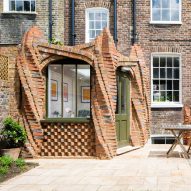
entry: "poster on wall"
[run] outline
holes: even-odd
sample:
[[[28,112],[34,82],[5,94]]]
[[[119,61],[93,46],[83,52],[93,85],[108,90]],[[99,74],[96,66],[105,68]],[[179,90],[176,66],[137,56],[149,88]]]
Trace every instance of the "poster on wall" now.
[[[55,80],[51,79],[51,100],[53,101],[57,101],[58,99],[58,84],[57,80]]]
[[[81,89],[81,94],[82,98],[81,101],[83,103],[90,103],[90,87],[88,86],[82,86]]]
[[[65,83],[64,82],[63,91],[64,102],[68,102],[68,85],[69,84]]]

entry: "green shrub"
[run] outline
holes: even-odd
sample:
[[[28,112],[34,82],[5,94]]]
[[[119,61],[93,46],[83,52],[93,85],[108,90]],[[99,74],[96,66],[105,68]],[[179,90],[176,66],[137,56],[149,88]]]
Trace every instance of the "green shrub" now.
[[[9,167],[7,166],[0,166],[0,175],[4,175],[7,174]]]
[[[3,128],[1,132],[2,136],[3,134],[3,138],[6,142],[7,146],[7,148],[14,148],[23,146],[26,140],[26,133],[23,127],[20,125],[10,117],[7,117],[3,122],[4,127]]]
[[[16,162],[15,163],[17,167],[22,168],[26,165],[26,162],[22,159],[18,159],[14,161]]]
[[[7,167],[11,166],[14,161],[10,156],[3,156],[1,157],[0,158],[0,167],[5,167],[6,166]]]

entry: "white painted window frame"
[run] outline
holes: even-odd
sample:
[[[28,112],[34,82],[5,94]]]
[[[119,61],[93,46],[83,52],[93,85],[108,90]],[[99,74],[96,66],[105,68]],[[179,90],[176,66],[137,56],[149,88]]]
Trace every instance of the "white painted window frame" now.
[[[88,43],[90,42],[89,35],[89,13],[92,12],[106,11],[107,15],[107,27],[109,27],[109,10],[107,8],[99,7],[95,7],[91,8],[86,8],[85,13],[85,42]]]
[[[36,14],[36,1],[38,0],[32,0],[35,1],[35,11],[30,11],[32,10],[28,11],[10,11],[10,1],[8,0],[3,0],[3,13],[17,13],[32,14]],[[20,0],[23,1],[24,3],[24,0]],[[32,1],[30,0],[29,0],[30,2]]]
[[[150,69],[151,75],[151,107],[154,108],[181,108],[183,107],[182,100],[182,65],[181,54],[179,53],[163,52],[155,52],[151,54],[151,71]],[[154,102],[153,99],[153,57],[155,56],[162,56],[175,57],[179,57],[179,102]]]
[[[153,13],[152,15],[152,0],[150,0],[150,24],[182,24],[182,0],[180,0],[179,13],[179,21],[154,21],[152,17]]]

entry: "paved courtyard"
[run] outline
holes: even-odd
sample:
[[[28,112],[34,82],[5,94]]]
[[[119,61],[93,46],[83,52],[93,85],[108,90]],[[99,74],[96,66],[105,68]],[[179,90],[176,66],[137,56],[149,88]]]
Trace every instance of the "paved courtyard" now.
[[[117,157],[111,160],[79,159],[48,159],[32,160],[39,163],[38,167],[17,177],[7,181],[0,185],[0,191],[127,191],[152,191],[156,190],[167,191],[165,190],[174,191],[178,190],[183,191],[191,191],[191,159],[188,160],[181,157],[178,152],[175,152],[172,158],[166,158],[165,154],[169,147],[169,145],[151,145],[147,144],[145,147],[125,154]]]

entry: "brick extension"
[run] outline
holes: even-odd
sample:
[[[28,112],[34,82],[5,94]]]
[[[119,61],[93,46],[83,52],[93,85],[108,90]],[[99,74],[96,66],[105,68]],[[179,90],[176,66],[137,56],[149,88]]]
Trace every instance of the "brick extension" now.
[[[129,75],[131,79],[131,114],[130,118],[131,122],[130,132],[132,143],[132,145],[143,145],[147,140],[149,135],[150,121],[150,102],[148,94],[149,90],[148,83],[148,78],[149,74],[144,61],[144,56],[140,47],[136,45],[132,47],[130,56],[126,57],[122,55],[116,50],[115,45],[108,29],[104,29],[101,35],[96,38],[93,42],[87,44],[79,45],[73,47],[53,45],[48,44],[44,39],[43,33],[36,27],[32,27],[24,36],[17,60],[17,65],[19,74],[24,91],[23,112],[23,118],[29,141],[28,146],[33,156],[40,156],[46,144],[44,144],[44,134],[41,122],[45,115],[46,101],[46,78],[45,69],[49,63],[64,58],[69,58],[78,59],[86,62],[92,66],[93,70],[91,95],[92,115],[92,121],[91,126],[95,131],[95,153],[94,155],[100,158],[111,158],[116,155],[117,143],[115,121],[115,116],[117,89],[116,78],[116,70],[121,66],[125,66],[129,67]],[[78,150],[78,154],[80,155],[80,150]],[[79,144],[79,149],[82,147]]]

